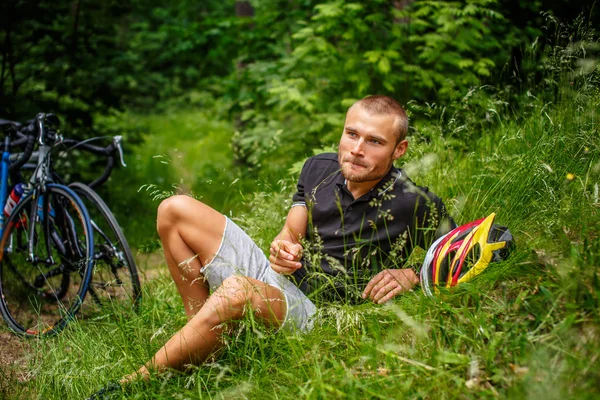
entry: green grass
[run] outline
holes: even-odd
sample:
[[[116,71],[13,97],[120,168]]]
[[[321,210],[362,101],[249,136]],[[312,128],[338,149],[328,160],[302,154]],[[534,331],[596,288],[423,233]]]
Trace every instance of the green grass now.
[[[248,398],[268,399],[369,398],[598,398],[600,394],[600,328],[598,271],[600,264],[600,201],[597,194],[600,181],[600,95],[597,81],[563,89],[556,104],[545,104],[531,97],[527,115],[497,114],[498,123],[480,139],[458,148],[436,133],[452,126],[433,123],[414,136],[404,165],[415,182],[427,185],[443,198],[460,224],[496,211],[498,223],[508,225],[516,237],[517,249],[508,260],[494,265],[476,280],[428,299],[419,290],[407,294],[386,305],[334,306],[323,308],[315,330],[305,335],[264,332],[249,319],[226,337],[226,349],[211,361],[187,372],[156,375],[147,383],[134,385],[126,398],[155,399],[215,399]],[[164,265],[156,266],[162,273],[144,286],[144,299],[139,313],[117,310],[72,323],[59,337],[31,342],[28,381],[20,382],[6,370],[0,374],[0,394],[10,398],[83,398],[109,381],[131,372],[144,362],[185,322],[183,307]],[[258,185],[256,193],[239,195],[247,212],[236,218],[264,249],[283,223],[294,182],[286,181]],[[199,147],[182,132],[179,138],[154,136],[142,159],[176,144],[186,152],[181,160],[170,164],[186,183],[205,179],[190,172],[220,161],[226,152],[195,157]],[[153,123],[157,130],[173,132],[168,126],[174,120],[157,117]],[[430,143],[420,139],[421,135],[434,138]]]
[[[185,193],[201,199],[222,212],[227,213],[234,207],[239,197],[240,183],[232,161],[230,144],[234,129],[230,123],[215,120],[209,112],[187,110],[144,116],[127,113],[100,118],[99,126],[123,126],[124,131],[134,131],[143,132],[143,139],[141,143],[132,145],[125,135],[123,146],[133,154],[126,156],[127,168],[116,168],[113,172],[110,180],[98,190],[122,225],[130,243],[134,247],[144,246],[154,237],[156,209],[160,200],[171,195]]]

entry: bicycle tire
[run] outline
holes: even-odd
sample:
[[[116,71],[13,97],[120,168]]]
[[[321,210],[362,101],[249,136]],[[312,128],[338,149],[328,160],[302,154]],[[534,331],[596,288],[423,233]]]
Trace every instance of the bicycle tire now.
[[[100,196],[91,188],[87,185],[79,182],[68,184],[80,197],[84,202],[90,215],[94,231],[95,249],[94,254],[95,264],[88,291],[95,303],[101,307],[114,306],[137,309],[141,300],[141,287],[136,263],[124,234],[113,213]]]
[[[67,186],[55,184],[47,184],[45,191],[37,197],[32,193],[26,194],[7,219],[0,243],[0,311],[9,328],[17,334],[26,337],[52,336],[63,330],[70,320],[74,319],[85,298],[92,275],[94,247],[93,231],[87,211],[81,199]],[[35,256],[35,260],[31,260],[31,255]]]

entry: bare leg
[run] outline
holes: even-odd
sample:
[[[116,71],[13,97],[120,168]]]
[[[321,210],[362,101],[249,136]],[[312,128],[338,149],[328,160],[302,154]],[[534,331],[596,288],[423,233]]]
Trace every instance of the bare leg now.
[[[225,226],[225,217],[216,211],[200,202],[186,196],[174,196],[162,202],[158,209],[157,226],[168,267],[182,299],[189,322],[166,343],[146,365],[137,372],[123,379],[126,381],[137,376],[147,376],[149,368],[161,370],[167,367],[181,369],[187,363],[200,363],[219,347],[220,326],[223,322],[240,319],[247,304],[258,313],[258,318],[268,325],[279,325],[285,317],[286,309],[285,298],[279,289],[251,278],[235,276],[226,279],[220,288],[208,299],[209,289],[200,272],[201,267],[213,259],[221,243]]]
[[[140,368],[137,372],[123,378],[120,383],[126,383],[137,378],[148,378],[150,369],[161,371],[167,368],[182,369],[188,364],[200,364],[213,352],[219,348],[221,344],[219,337],[222,332],[221,325],[225,322],[241,319],[248,307],[255,312],[258,319],[268,326],[279,326],[285,318],[287,307],[283,293],[277,288],[251,278],[238,276],[233,276],[226,279],[221,286],[208,299],[204,305],[194,317],[164,345],[146,365]]]
[[[212,260],[220,247],[225,227],[225,217],[216,211],[200,202],[186,196],[174,196],[162,202],[158,208],[157,229],[161,239],[167,265],[182,299],[189,322],[181,329],[156,353],[152,359],[137,371],[121,379],[120,383],[125,384],[135,379],[149,377],[149,370],[161,371],[167,368],[182,369],[188,364],[199,364],[221,346],[220,337],[223,323],[241,319],[248,308],[256,313],[258,319],[268,326],[279,326],[285,318],[287,307],[283,293],[277,288],[249,277],[232,276],[224,280],[222,285],[209,297],[209,288],[200,272],[201,268]]]
[[[209,294],[209,289],[200,272],[201,267],[212,260],[219,248],[225,227],[225,217],[217,211],[194,199],[187,196],[174,196],[160,203],[157,214],[157,229],[162,242],[165,258],[171,275],[182,298],[186,314],[190,320],[206,300]]]

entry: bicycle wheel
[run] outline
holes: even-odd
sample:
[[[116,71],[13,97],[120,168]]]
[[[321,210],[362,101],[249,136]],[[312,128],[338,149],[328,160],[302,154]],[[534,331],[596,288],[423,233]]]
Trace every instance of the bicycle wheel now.
[[[106,204],[98,194],[86,184],[76,182],[69,185],[79,196],[84,202],[89,213],[94,234],[95,248],[94,256],[95,264],[88,292],[96,305],[104,308],[117,306],[127,309],[136,309],[141,299],[141,288],[136,264],[126,239],[116,219]],[[88,303],[85,307],[86,311],[92,305]]]
[[[38,336],[49,336],[60,332],[74,316],[83,302],[90,280],[93,264],[93,233],[87,212],[82,202],[73,191],[62,185],[48,184],[45,193],[35,196],[31,194],[24,197],[7,220],[0,242],[0,310],[9,327],[18,334],[31,337]]]

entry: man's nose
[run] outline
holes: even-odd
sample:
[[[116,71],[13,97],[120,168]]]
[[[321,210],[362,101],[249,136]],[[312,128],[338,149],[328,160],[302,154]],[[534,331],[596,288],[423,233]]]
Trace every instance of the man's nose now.
[[[364,154],[364,150],[363,149],[364,143],[363,139],[360,139],[356,141],[352,149],[351,148],[351,153],[356,156],[357,155],[359,156]]]

